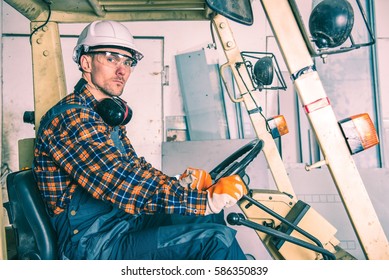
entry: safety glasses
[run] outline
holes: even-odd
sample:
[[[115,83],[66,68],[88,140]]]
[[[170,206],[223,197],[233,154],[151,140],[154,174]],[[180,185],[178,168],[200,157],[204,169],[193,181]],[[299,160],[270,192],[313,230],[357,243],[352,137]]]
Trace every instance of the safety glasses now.
[[[137,61],[135,58],[122,54],[116,52],[108,51],[94,51],[87,53],[94,55],[99,62],[107,66],[114,68],[116,68],[121,64],[125,67],[129,69],[133,68],[137,65]]]

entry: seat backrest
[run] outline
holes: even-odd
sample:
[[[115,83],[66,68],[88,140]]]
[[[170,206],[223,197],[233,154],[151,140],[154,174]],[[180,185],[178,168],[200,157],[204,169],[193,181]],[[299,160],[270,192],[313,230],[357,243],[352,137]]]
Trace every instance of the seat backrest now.
[[[9,219],[15,233],[16,241],[17,258],[22,260],[37,259],[48,260],[57,259],[57,245],[56,234],[53,228],[43,200],[34,178],[32,169],[10,173],[7,177],[7,187],[9,202]]]

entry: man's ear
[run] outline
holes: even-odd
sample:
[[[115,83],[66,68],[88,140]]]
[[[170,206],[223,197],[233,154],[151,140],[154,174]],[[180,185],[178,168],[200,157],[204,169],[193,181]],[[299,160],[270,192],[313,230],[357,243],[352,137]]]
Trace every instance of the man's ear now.
[[[82,71],[87,72],[91,72],[92,66],[92,57],[88,55],[82,55],[80,58],[80,67]]]

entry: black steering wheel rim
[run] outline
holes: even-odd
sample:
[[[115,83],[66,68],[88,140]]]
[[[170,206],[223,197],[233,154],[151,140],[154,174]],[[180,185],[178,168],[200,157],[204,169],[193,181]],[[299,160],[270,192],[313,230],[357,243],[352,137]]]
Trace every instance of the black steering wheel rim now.
[[[228,176],[237,174],[242,177],[244,172],[246,168],[262,150],[264,145],[264,141],[260,139],[254,139],[233,153],[215,167],[209,173],[212,179],[216,181],[220,178]],[[245,154],[244,158],[237,162],[238,159],[243,156]]]

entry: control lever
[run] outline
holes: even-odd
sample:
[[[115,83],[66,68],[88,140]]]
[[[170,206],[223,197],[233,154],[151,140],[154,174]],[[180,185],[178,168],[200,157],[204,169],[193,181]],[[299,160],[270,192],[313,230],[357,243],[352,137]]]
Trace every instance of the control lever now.
[[[239,213],[230,213],[227,217],[227,222],[231,225],[239,225],[237,226],[243,225],[255,230],[265,233],[274,237],[280,238],[292,243],[311,250],[322,254],[325,259],[331,259],[335,260],[336,259],[335,255],[322,247],[317,246],[300,239],[294,237],[274,229],[269,227],[258,224],[246,219],[243,214]]]

